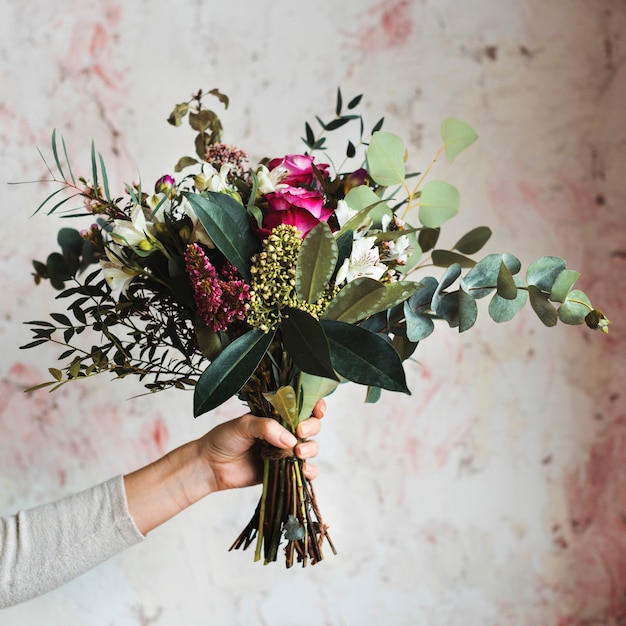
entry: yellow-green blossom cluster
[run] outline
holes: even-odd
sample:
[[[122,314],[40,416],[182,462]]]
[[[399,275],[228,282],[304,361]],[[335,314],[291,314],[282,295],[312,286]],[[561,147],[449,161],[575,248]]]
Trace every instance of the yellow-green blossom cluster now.
[[[285,313],[285,308],[295,308],[306,312],[319,319],[336,293],[336,288],[328,286],[324,291],[322,296],[316,303],[310,303],[298,297],[296,289],[296,268],[298,255],[302,242],[300,231],[295,227],[283,224],[276,227],[263,243],[261,251],[252,257],[250,270],[252,275],[250,297],[246,320],[249,325],[267,332],[277,327]]]

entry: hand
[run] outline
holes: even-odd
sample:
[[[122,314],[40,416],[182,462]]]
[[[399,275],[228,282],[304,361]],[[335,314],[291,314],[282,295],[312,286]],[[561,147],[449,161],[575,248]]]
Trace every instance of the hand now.
[[[301,459],[307,459],[315,457],[318,451],[317,443],[313,441],[298,441],[294,435],[284,428],[275,420],[246,414],[240,417],[218,425],[198,441],[201,453],[206,459],[213,491],[249,486],[261,482],[262,470],[256,442],[262,440],[278,448],[287,450],[293,448],[296,456]],[[320,421],[326,410],[325,402],[321,399],[315,406],[312,417],[300,423],[296,431],[297,437],[302,440],[319,433],[321,426]],[[317,476],[317,467],[305,462],[304,473],[309,481]]]
[[[125,476],[124,480],[129,512],[141,533],[145,534],[177,514],[198,500],[215,491],[246,486],[260,482],[262,464],[256,447],[259,440],[263,440],[275,447],[283,449],[293,448],[297,457],[301,459],[313,458],[318,452],[317,444],[313,441],[298,441],[294,435],[285,429],[275,420],[247,414],[219,425],[200,438],[181,446],[155,462]],[[322,399],[315,407],[311,418],[303,421],[298,427],[296,433],[301,440],[320,432],[320,420],[325,412],[325,404]],[[304,474],[311,481],[317,473],[315,466],[304,463]]]

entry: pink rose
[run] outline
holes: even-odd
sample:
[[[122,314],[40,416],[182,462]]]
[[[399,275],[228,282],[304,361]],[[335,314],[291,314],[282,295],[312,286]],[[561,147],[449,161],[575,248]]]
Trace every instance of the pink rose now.
[[[324,207],[324,196],[318,192],[299,187],[283,187],[272,193],[266,195],[268,206],[261,230],[262,235],[267,236],[272,229],[281,224],[293,225],[301,231],[303,237],[315,226],[321,221],[326,221],[333,213],[333,208]]]
[[[291,186],[311,186],[316,180],[316,175],[313,166],[314,157],[307,155],[292,154],[284,157],[271,160],[268,165],[268,169],[274,173],[274,175],[278,174],[278,178],[279,182]],[[315,164],[316,169],[324,176],[327,176],[328,164]]]

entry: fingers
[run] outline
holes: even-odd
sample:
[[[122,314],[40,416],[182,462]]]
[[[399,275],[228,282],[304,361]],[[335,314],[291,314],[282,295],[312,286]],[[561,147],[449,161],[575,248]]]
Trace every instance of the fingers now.
[[[325,415],[326,409],[326,404],[324,400],[325,399],[320,399],[316,404],[313,410],[312,415],[314,417],[320,419]]]
[[[294,435],[284,428],[275,420],[271,418],[264,418],[246,414],[242,419],[248,434],[251,438],[264,440],[269,444],[282,449],[293,448],[297,443],[297,439]]]

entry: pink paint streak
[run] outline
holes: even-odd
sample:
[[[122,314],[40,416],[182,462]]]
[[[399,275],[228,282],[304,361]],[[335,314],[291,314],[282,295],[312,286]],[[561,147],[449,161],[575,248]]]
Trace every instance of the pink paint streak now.
[[[414,23],[411,11],[414,0],[385,0],[367,11],[363,27],[359,29],[357,34],[347,35],[348,42],[347,47],[355,48],[363,52],[374,52],[391,50],[404,46],[407,42],[413,30]]]
[[[556,586],[556,592],[563,605],[575,607],[560,618],[559,626],[582,626],[594,624],[623,624],[619,619],[626,617],[626,472],[623,467],[626,456],[626,418],[621,416],[612,421],[593,443],[586,460],[580,467],[565,477],[565,485],[568,507],[568,520],[555,528],[555,542],[567,566]]]
[[[45,377],[39,372],[20,363],[16,363],[10,369],[6,378],[0,381],[0,473],[15,482],[19,488],[27,489],[32,485],[63,486],[70,476],[84,469],[102,474],[102,481],[117,473],[128,471],[157,458],[165,453],[169,442],[169,433],[163,417],[157,413],[148,418],[133,413],[133,408],[120,397],[119,401],[106,405],[90,403],[86,389],[75,386],[50,393],[44,389],[27,395],[22,391],[26,388],[42,381]]]

